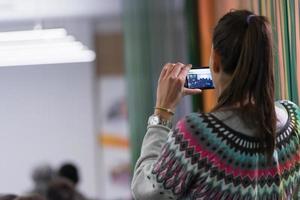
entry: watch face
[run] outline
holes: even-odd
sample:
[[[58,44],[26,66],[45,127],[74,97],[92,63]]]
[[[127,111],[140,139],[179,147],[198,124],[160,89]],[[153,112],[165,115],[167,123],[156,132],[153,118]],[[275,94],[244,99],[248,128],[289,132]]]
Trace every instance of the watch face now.
[[[171,129],[172,127],[172,122],[170,121],[161,119],[159,116],[153,115],[151,116],[150,116],[148,121],[148,125],[160,125],[165,126]]]
[[[155,125],[159,124],[159,117],[157,116],[153,116],[151,117],[149,122],[151,123],[149,124]]]

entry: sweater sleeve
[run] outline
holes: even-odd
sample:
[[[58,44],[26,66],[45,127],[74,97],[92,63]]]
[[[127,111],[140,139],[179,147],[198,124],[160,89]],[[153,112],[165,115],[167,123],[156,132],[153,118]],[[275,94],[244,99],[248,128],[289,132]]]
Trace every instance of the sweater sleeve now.
[[[161,126],[149,126],[142,145],[140,158],[138,160],[135,167],[132,183],[132,189],[133,195],[136,200],[148,200],[158,199],[163,200],[178,199],[184,196],[186,191],[195,175],[195,166],[191,165],[191,159],[188,159],[191,153],[188,149],[187,142],[183,142],[184,134],[187,134],[181,128],[184,124],[182,119],[177,125],[175,130],[171,131],[165,127]]]

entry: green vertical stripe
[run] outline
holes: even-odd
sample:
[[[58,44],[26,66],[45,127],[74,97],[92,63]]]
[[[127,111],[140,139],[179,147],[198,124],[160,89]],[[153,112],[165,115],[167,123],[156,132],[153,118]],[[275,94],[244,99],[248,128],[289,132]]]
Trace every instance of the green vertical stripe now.
[[[275,97],[276,99],[280,99],[281,93],[280,78],[279,62],[278,53],[278,36],[276,28],[277,21],[276,18],[276,11],[275,2],[272,0],[270,2],[270,11],[271,15],[270,17],[270,21],[272,28],[273,37],[274,47],[274,66],[275,84]]]
[[[124,0],[123,6],[124,12],[124,31],[125,53],[125,61],[127,84],[127,91],[128,111],[131,137],[132,163],[135,163],[139,155],[140,149],[144,135],[146,131],[146,125],[148,116],[153,112],[153,95],[152,80],[151,65],[149,61],[149,38],[147,20],[148,10],[142,0]]]
[[[288,23],[289,23],[287,15],[287,2],[285,1],[281,1],[281,8],[283,24],[283,31],[282,29],[283,35],[283,49],[284,67],[286,71],[285,78],[286,76],[287,83],[286,81],[287,86],[286,90],[288,99],[291,99],[291,87],[289,79],[290,69],[289,50],[290,52],[289,45],[289,36]]]
[[[281,94],[281,89],[283,86],[280,84],[283,80],[280,81],[280,75],[279,56],[283,57],[283,62],[285,71],[284,73],[286,88],[284,88],[287,98],[294,102],[299,103],[299,98],[297,82],[297,55],[297,50],[296,41],[295,16],[295,5],[297,0],[280,0],[275,2],[271,0],[266,3],[270,3],[270,14],[269,18],[273,28],[274,43],[275,49],[274,63],[275,75],[275,89],[276,99],[285,94]],[[278,55],[278,42],[279,36],[277,33],[279,28],[281,29],[282,35],[282,55]],[[265,9],[266,1],[255,0],[257,1],[259,6],[259,13],[262,14]],[[280,15],[281,23],[282,21],[281,27],[277,27],[277,20],[276,16]],[[278,6],[280,10],[280,13],[277,13],[276,6]],[[254,1],[252,1],[252,9],[254,6]],[[300,11],[300,7],[298,10]]]
[[[184,26],[182,8],[177,7],[179,1],[169,0],[150,0],[123,0],[123,24],[125,48],[125,65],[126,71],[127,93],[128,110],[130,129],[130,136],[132,156],[132,168],[139,156],[143,139],[147,129],[147,121],[149,116],[153,114],[156,95],[157,82],[163,65],[167,62],[186,62],[185,54],[186,50],[182,41],[184,40],[183,36],[185,28]]]
[[[199,36],[198,12],[197,7],[198,9],[198,5],[197,1],[193,0],[186,0],[185,2],[185,6],[187,22],[188,46],[189,63],[190,63],[194,66],[200,66],[200,53],[199,43],[200,45],[199,38],[200,34]],[[195,111],[203,110],[203,101],[200,95],[196,95],[192,97],[193,109]]]
[[[290,40],[289,47],[289,53],[290,67],[289,65],[290,70],[289,77],[289,81],[291,93],[291,100],[295,102],[298,102],[298,92],[297,85],[296,60],[296,39],[295,20],[295,16],[294,7],[295,2],[293,1],[287,1],[287,12],[288,16],[287,16],[289,23],[288,22],[289,28],[289,42]]]

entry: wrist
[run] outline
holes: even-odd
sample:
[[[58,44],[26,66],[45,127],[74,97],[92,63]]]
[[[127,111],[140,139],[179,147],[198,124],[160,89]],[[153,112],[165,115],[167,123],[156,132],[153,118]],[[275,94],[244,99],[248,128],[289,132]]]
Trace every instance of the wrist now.
[[[158,116],[163,119],[167,120],[171,120],[173,116],[174,115],[170,113],[162,110],[156,109],[155,108],[154,114]]]

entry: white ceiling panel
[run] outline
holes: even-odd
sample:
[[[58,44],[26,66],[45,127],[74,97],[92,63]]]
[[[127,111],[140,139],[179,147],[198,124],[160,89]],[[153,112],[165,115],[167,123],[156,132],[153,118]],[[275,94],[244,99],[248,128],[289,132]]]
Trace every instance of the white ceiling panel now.
[[[47,18],[66,17],[78,17],[93,16],[97,17],[110,16],[115,16],[120,14],[121,10],[121,0],[0,0],[0,21],[28,20],[38,20]]]

